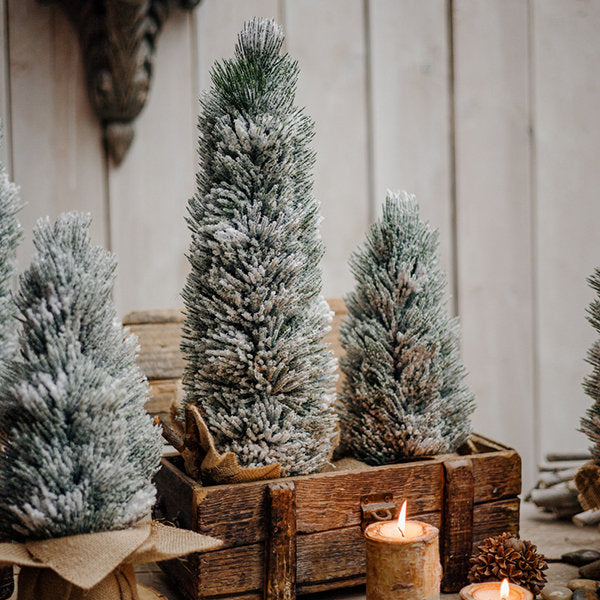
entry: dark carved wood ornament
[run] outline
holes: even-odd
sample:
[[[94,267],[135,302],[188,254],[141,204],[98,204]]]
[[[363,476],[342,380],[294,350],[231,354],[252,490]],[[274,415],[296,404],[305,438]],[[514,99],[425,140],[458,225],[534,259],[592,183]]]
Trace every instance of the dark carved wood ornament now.
[[[153,59],[158,35],[168,15],[172,4],[184,9],[193,9],[201,0],[38,0],[44,4],[60,4],[77,30],[85,69],[88,92],[91,103],[102,124],[106,147],[113,161],[118,165],[126,154],[133,140],[134,134],[133,122],[144,106],[149,92],[152,77]]]

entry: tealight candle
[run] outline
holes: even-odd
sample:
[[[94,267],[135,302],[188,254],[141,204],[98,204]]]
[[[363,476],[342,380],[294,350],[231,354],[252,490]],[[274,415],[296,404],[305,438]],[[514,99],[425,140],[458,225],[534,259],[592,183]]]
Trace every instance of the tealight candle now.
[[[509,583],[505,578],[502,583],[490,581],[491,582],[474,583],[465,587],[460,590],[460,596],[461,600],[533,600],[534,596],[529,590],[513,583]]]
[[[366,545],[366,600],[439,600],[441,575],[441,567],[439,557],[439,530],[430,524],[418,521],[406,521],[406,502],[404,502],[398,520],[373,523],[365,529]]]

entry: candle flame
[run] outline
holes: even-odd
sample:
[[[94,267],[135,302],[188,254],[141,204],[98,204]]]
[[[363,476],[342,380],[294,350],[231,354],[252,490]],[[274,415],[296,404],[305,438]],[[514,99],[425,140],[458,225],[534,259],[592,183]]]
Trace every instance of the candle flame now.
[[[504,579],[500,587],[500,600],[508,600],[510,591],[508,579]]]
[[[405,500],[402,505],[401,508],[397,523],[398,528],[400,532],[403,537],[405,536],[406,526],[406,515],[407,501]]]

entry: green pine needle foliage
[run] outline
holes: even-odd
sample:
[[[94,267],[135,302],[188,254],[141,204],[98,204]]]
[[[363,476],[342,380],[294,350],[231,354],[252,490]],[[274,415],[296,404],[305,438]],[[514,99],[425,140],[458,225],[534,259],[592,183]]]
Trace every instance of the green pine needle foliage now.
[[[587,361],[592,367],[592,373],[584,379],[584,389],[587,395],[592,399],[593,403],[586,412],[586,416],[581,419],[581,431],[586,434],[592,444],[591,451],[594,462],[600,465],[600,338],[593,343],[587,354]],[[587,310],[588,320],[597,332],[600,333],[600,268],[596,270],[588,279],[589,284],[596,294],[596,298],[591,303]]]
[[[18,195],[18,187],[10,181],[4,164],[0,160],[0,365],[14,352],[16,341],[16,330],[17,322],[14,318],[15,309],[11,294],[11,281],[15,272],[16,258],[16,252],[22,233],[17,214],[21,207]]]
[[[190,200],[188,223],[193,237],[188,256],[192,268],[182,294],[186,310],[182,349],[186,359],[184,404],[195,403],[200,409],[220,451],[233,451],[243,467],[281,463],[286,475],[305,474],[321,470],[331,454],[336,435],[336,420],[333,407],[334,359],[322,340],[329,328],[330,310],[321,295],[320,261],[324,252],[319,232],[319,204],[312,194],[313,153],[308,146],[313,136],[313,122],[293,103],[299,67],[281,49],[284,40],[281,30],[273,21],[256,19],[247,23],[240,34],[233,59],[216,63],[212,71],[212,88],[201,98],[198,193]]]
[[[470,415],[474,409],[473,395],[464,383],[466,372],[459,356],[459,333],[457,320],[448,316],[444,299],[446,278],[438,263],[438,233],[419,219],[419,207],[413,195],[387,195],[382,219],[371,227],[365,244],[358,248],[351,257],[350,266],[356,280],[356,287],[346,300],[348,316],[341,325],[340,338],[346,354],[340,364],[345,377],[340,403],[343,443],[351,454],[370,464],[387,464],[409,458],[453,451],[467,439],[470,433]]]
[[[89,216],[70,212],[59,217],[53,226],[48,219],[39,221],[34,232],[35,253],[30,266],[19,278],[19,287],[15,300],[21,325],[19,333],[19,352],[6,362],[7,373],[0,386],[0,429],[3,433],[0,468],[0,534],[11,539],[44,539],[100,531],[125,528],[148,516],[155,497],[155,489],[150,480],[158,469],[161,451],[160,432],[143,409],[147,394],[147,382],[135,362],[137,340],[125,332],[117,320],[111,296],[117,262],[110,253],[89,243]]]

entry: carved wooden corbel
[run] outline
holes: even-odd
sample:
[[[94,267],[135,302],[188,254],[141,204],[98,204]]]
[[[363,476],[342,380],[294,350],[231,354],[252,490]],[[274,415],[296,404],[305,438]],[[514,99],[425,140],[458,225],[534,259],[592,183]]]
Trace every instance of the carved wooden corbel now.
[[[151,84],[153,65],[152,61],[158,35],[167,17],[172,4],[191,11],[201,0],[38,0],[45,4],[60,4],[77,30],[85,69],[88,92],[91,103],[102,124],[105,143],[110,156],[117,165],[121,163],[133,140],[134,134],[133,122],[145,105]]]

